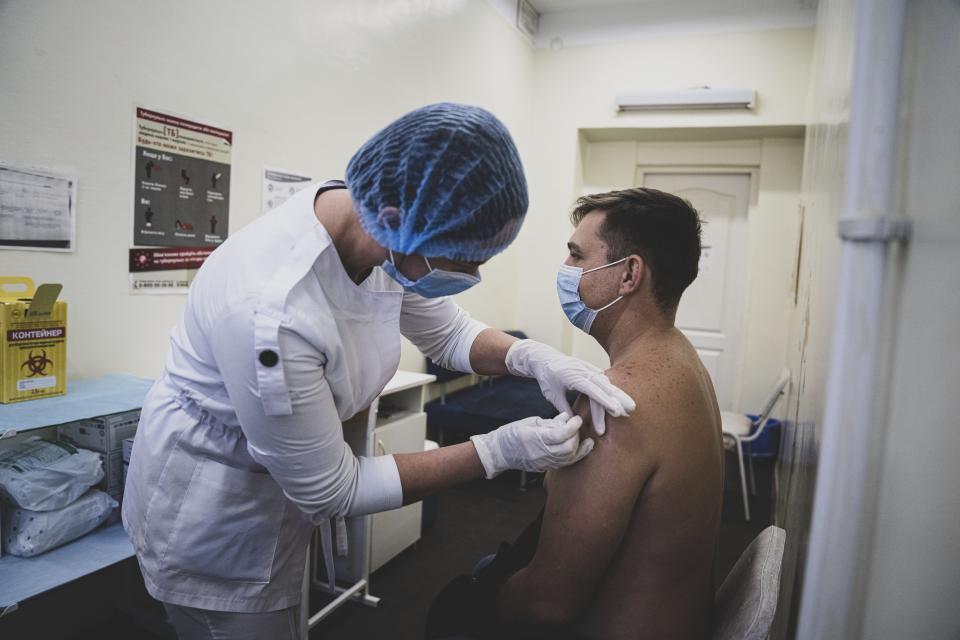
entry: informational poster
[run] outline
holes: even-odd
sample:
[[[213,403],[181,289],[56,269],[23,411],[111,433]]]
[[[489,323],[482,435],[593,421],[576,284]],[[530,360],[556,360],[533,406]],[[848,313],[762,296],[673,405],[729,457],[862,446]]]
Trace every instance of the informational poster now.
[[[229,203],[233,134],[229,130],[196,120],[137,106],[134,132],[133,247],[130,251],[130,271],[131,291],[139,293],[185,293],[193,277],[207,255],[226,239],[229,220]],[[148,247],[176,248],[181,251],[144,250]]]
[[[179,293],[186,292],[196,272],[215,248],[209,247],[172,247],[168,248],[131,248],[129,267],[132,290],[137,293]]]
[[[8,249],[68,252],[73,251],[75,246],[77,178],[39,169],[20,168],[0,163],[0,248]]]
[[[312,182],[313,178],[303,174],[274,168],[264,167],[262,197],[263,201],[262,212],[264,213],[278,207],[294,194]]]

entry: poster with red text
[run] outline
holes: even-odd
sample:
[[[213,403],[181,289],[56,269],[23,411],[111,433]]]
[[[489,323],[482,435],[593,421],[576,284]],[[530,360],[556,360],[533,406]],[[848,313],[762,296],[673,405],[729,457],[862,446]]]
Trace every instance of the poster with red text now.
[[[130,284],[132,293],[185,293],[203,259],[227,238],[231,177],[232,131],[203,121],[137,106],[134,129],[132,246],[129,255]]]

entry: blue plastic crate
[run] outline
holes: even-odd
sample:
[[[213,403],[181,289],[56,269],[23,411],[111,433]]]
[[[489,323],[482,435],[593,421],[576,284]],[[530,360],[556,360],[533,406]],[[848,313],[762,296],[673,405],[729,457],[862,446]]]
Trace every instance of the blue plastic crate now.
[[[776,419],[770,418],[761,435],[758,439],[752,442],[750,449],[752,456],[759,458],[776,458],[778,454],[779,450],[782,422]],[[752,421],[759,419],[757,415],[747,414]]]

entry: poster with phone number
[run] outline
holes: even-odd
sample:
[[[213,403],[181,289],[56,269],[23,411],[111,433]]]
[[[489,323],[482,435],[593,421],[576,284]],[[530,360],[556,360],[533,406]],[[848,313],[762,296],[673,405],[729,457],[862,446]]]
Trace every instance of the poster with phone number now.
[[[196,120],[137,106],[135,118],[133,172],[133,235],[129,258],[130,287],[132,293],[185,293],[204,259],[227,238],[231,177],[232,131]]]

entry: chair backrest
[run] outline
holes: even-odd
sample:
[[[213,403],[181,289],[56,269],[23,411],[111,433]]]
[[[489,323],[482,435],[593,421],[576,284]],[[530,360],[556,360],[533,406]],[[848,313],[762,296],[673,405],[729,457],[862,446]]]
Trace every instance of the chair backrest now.
[[[766,640],[775,614],[779,592],[781,567],[786,535],[785,530],[771,525],[758,535],[743,553],[718,590],[715,601],[715,624],[712,640]]]
[[[754,433],[758,435],[760,431],[764,428],[773,410],[781,396],[783,395],[790,380],[790,373],[788,369],[784,367],[774,387],[767,398],[763,406],[762,410],[754,424],[756,426]]]

